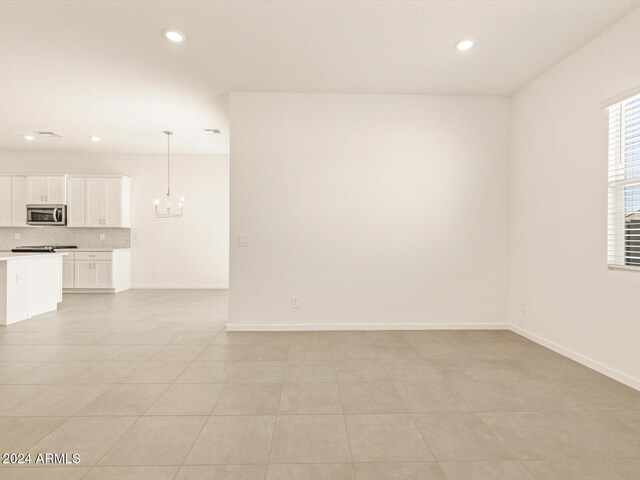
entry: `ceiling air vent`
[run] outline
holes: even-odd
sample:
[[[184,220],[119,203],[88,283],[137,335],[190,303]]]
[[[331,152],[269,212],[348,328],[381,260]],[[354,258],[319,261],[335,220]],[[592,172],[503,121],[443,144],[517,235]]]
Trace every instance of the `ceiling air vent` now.
[[[216,134],[221,134],[221,131],[219,129],[207,128],[202,129],[207,133]]]
[[[59,134],[51,131],[39,131],[38,134],[45,137],[62,138],[63,138],[62,135]]]

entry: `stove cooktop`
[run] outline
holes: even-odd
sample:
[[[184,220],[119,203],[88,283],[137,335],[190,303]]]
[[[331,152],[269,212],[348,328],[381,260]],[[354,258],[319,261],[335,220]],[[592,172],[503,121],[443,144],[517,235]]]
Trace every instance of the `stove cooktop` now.
[[[19,246],[12,249],[12,252],[17,253],[23,252],[38,253],[46,253],[55,252],[56,249],[70,249],[77,248],[77,246],[71,246],[49,245],[45,245],[43,246]]]

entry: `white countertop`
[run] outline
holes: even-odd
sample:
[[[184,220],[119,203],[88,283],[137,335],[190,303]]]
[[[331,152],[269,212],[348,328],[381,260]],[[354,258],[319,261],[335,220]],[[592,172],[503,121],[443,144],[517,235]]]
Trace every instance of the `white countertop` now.
[[[26,253],[12,253],[10,252],[6,253],[2,252],[4,253],[0,253],[0,261],[5,261],[9,260],[26,258],[41,257],[61,256],[65,256],[68,254],[65,252],[43,253],[24,252]]]

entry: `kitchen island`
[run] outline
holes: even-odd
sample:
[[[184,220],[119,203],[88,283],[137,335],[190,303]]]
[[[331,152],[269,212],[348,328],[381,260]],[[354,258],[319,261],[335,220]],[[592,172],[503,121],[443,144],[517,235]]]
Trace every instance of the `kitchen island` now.
[[[7,325],[27,319],[40,314],[56,310],[58,303],[62,301],[62,261],[66,253],[4,253],[0,254],[0,325]]]

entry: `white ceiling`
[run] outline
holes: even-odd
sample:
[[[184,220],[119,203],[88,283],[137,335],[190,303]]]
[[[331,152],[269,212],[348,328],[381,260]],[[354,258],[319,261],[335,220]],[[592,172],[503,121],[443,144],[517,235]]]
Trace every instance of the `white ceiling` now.
[[[509,95],[639,6],[639,1],[541,1],[144,1],[2,2],[0,21],[0,149],[151,153],[165,151],[164,129],[172,129],[175,153],[227,153],[228,145],[227,92],[236,91]],[[188,39],[182,44],[170,44],[160,33],[168,26],[184,30]],[[40,130],[54,130],[65,138],[23,141],[22,134]],[[463,38],[475,38],[476,48],[462,55],[452,45]],[[214,138],[201,130],[220,127],[224,134]],[[89,141],[89,135],[100,135],[103,140],[96,144]]]

